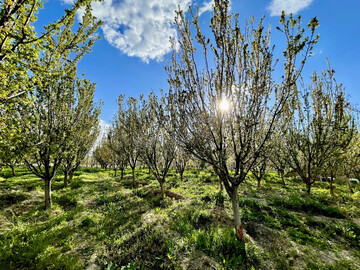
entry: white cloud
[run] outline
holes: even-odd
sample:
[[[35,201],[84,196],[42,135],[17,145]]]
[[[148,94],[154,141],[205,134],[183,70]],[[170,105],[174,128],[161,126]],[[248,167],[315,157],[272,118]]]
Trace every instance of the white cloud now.
[[[118,49],[123,53],[129,56],[138,57],[143,61],[148,63],[151,60],[160,61],[164,55],[171,51],[170,44],[170,37],[176,37],[176,30],[173,24],[175,16],[175,12],[179,7],[186,13],[190,5],[202,5],[199,9],[199,15],[213,10],[214,0],[104,0],[102,1],[96,1],[92,2],[92,11],[93,15],[105,23],[101,26],[104,39],[111,45]],[[64,4],[71,4],[76,0],[59,0]],[[78,17],[81,22],[81,18],[84,13],[84,9],[78,10]]]
[[[302,10],[307,7],[311,4],[313,0],[273,0],[268,8],[270,11],[271,16],[280,16],[283,10],[287,14],[293,13],[294,14]]]
[[[201,15],[206,12],[211,11],[213,10],[214,0],[210,0],[209,2],[204,2],[202,7],[199,10],[199,15]]]
[[[104,0],[103,2],[92,2],[93,13],[96,17],[104,22],[102,29],[105,40],[128,56],[140,57],[145,62],[149,62],[149,60],[161,60],[164,55],[170,51],[169,37],[175,37],[176,31],[173,24],[175,13],[179,5],[181,9],[186,11],[193,0],[148,0],[144,1],[124,0],[120,1],[114,0]]]
[[[64,4],[73,5],[75,1],[76,0],[62,0],[60,1]]]

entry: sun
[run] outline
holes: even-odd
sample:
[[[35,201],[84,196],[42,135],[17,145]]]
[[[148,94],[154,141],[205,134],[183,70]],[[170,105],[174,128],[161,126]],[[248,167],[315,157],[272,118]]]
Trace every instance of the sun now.
[[[219,107],[220,111],[225,112],[229,111],[231,106],[229,101],[225,98],[223,98],[219,103]]]

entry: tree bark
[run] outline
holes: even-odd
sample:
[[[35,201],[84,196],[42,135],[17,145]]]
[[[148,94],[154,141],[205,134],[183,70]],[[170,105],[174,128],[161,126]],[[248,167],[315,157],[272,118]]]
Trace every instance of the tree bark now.
[[[123,180],[124,173],[124,169],[121,169],[121,180]]]
[[[311,183],[310,182],[306,182],[307,190],[307,194],[310,198],[311,188]]]
[[[183,182],[183,173],[185,172],[181,171],[180,170],[180,174],[181,182]]]
[[[261,178],[258,178],[257,181],[257,189],[260,190],[261,188]]]
[[[219,187],[221,193],[223,190],[223,184],[220,178],[219,179]]]
[[[284,172],[281,172],[280,175],[282,182],[282,183],[285,188],[286,185],[284,177]]]
[[[136,187],[135,178],[135,168],[136,167],[132,168],[132,183],[134,189]]]
[[[237,239],[242,242],[244,242],[244,239],[243,228],[240,216],[239,205],[239,201],[238,197],[237,186],[236,189],[235,187],[230,195],[232,206],[234,218],[234,222]]]
[[[69,175],[69,183],[71,183],[74,175],[74,172],[70,172]]]
[[[241,254],[243,261],[243,269],[248,269],[247,256],[246,252],[245,245],[244,233],[240,215],[239,203],[238,194],[238,187],[234,187],[231,193],[227,190],[231,200],[233,212],[235,229],[237,240],[241,243],[243,248],[242,249]]]
[[[163,198],[165,194],[164,189],[164,182],[161,180],[159,180],[161,191],[161,195]]]
[[[51,193],[51,179],[45,179],[45,209],[47,210],[51,210],[52,206]]]
[[[118,169],[114,168],[114,173],[115,171],[114,175],[116,178],[117,174],[117,170]]]
[[[10,166],[12,170],[12,176],[16,176],[15,171],[15,167],[12,165]]]

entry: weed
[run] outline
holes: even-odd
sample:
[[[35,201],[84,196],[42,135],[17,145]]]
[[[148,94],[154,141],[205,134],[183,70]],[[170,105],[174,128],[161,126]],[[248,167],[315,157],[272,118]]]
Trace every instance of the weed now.
[[[305,212],[311,214],[316,215],[322,215],[330,217],[339,218],[345,218],[344,214],[341,211],[334,207],[323,204],[312,199],[304,199],[300,197],[294,195],[290,195],[290,196],[286,198],[282,197],[276,197],[271,199],[271,205],[278,207],[283,207],[290,210]]]
[[[78,189],[84,186],[84,182],[81,180],[77,179],[75,180],[74,180],[70,183],[70,187],[73,189]]]
[[[91,217],[87,217],[83,219],[80,226],[85,229],[87,229],[96,225],[96,223]]]
[[[166,182],[171,191],[182,195],[183,200],[174,200],[158,196],[158,182],[145,170],[136,170],[136,181],[147,187],[131,188],[131,170],[126,168],[123,182],[116,182],[109,172],[101,169],[80,169],[69,188],[64,189],[61,175],[53,181],[53,211],[43,211],[43,182],[20,167],[15,178],[5,168],[0,174],[0,269],[86,269],[90,261],[106,269],[180,269],[183,261],[203,256],[203,262],[200,267],[213,267],[229,269],[241,269],[245,262],[243,255],[246,250],[249,269],[271,268],[276,269],[307,268],[312,269],[356,269],[360,262],[360,229],[357,223],[360,216],[359,189],[354,186],[355,194],[350,194],[344,182],[336,182],[336,199],[332,200],[326,183],[314,183],[311,200],[298,193],[304,184],[298,179],[287,179],[285,189],[276,174],[271,173],[266,176],[261,190],[256,190],[256,181],[249,176],[243,184],[239,204],[245,229],[251,240],[245,246],[238,242],[231,221],[231,204],[226,193],[220,193],[217,179],[212,170],[186,170],[183,183],[173,171]],[[334,254],[334,260],[328,261],[320,254]],[[95,253],[98,259],[93,261]]]
[[[30,197],[27,193],[19,192],[13,192],[1,195],[0,196],[0,209],[2,209],[9,206],[25,200],[29,198]]]
[[[56,198],[55,197],[55,202],[60,205],[63,209],[68,209],[66,210],[73,208],[77,206],[78,202],[75,196],[72,196],[68,194],[66,194]]]

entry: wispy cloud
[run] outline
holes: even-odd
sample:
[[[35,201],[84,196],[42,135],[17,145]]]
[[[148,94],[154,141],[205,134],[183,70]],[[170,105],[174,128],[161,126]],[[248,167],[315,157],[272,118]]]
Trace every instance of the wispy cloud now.
[[[201,15],[206,12],[211,11],[213,10],[214,0],[210,0],[209,2],[204,2],[202,7],[200,8],[199,9],[199,15]]]
[[[313,0],[273,0],[268,8],[270,11],[271,16],[280,16],[283,10],[287,15],[291,13],[295,14],[300,11],[307,7],[311,4]]]
[[[70,5],[74,4],[75,0],[62,0],[60,1],[64,4],[72,4]]]

